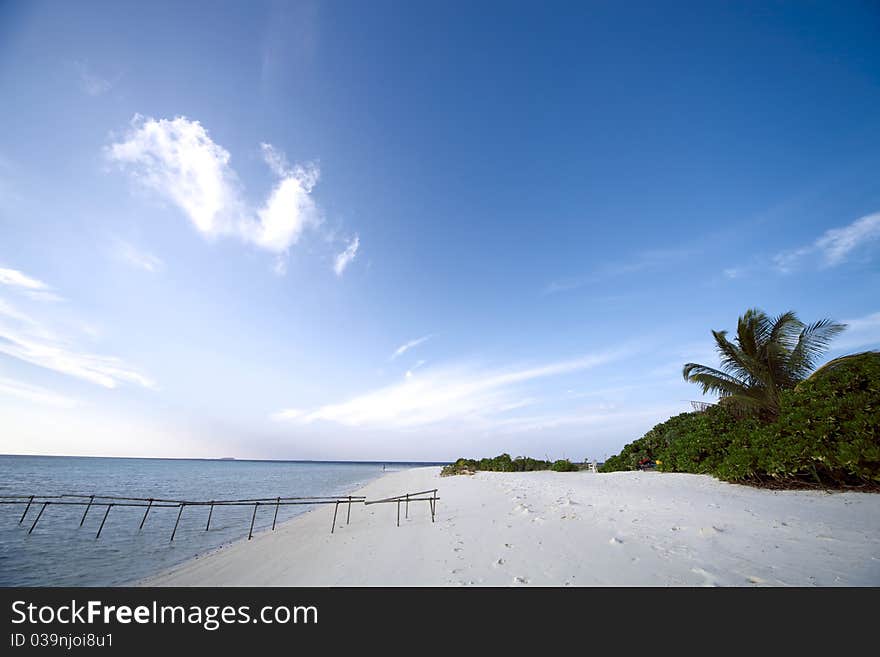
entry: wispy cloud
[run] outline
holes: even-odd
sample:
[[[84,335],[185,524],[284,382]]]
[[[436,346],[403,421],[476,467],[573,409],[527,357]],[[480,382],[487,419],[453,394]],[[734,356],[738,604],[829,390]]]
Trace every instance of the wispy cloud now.
[[[846,331],[833,341],[831,346],[835,351],[846,350],[852,350],[862,348],[877,348],[880,344],[880,311],[865,316],[841,321],[847,326]]]
[[[410,341],[398,347],[391,355],[390,360],[394,360],[408,351],[422,344],[432,338],[434,334],[430,334]]]
[[[62,298],[56,294],[47,284],[39,280],[24,274],[18,270],[6,268],[0,268],[0,285],[8,287],[27,296],[36,300],[47,301],[58,301]]]
[[[14,307],[0,298],[0,353],[37,366],[58,372],[108,388],[114,388],[124,383],[131,383],[146,387],[155,387],[150,379],[134,370],[120,359],[91,353],[77,347],[73,340],[59,335],[42,321]],[[39,281],[25,276],[25,280],[32,284]]]
[[[828,230],[811,244],[806,246],[776,254],[773,259],[776,269],[786,274],[794,271],[806,258],[819,257],[821,267],[834,267],[847,261],[854,252],[880,239],[880,213],[875,213],[861,218],[844,227]]]
[[[151,273],[156,273],[161,272],[164,268],[164,263],[160,258],[146,251],[140,249],[128,242],[118,239],[113,242],[112,249],[113,255],[119,260],[135,268],[143,270]]]
[[[229,236],[278,255],[285,254],[292,245],[296,244],[305,228],[321,223],[320,214],[311,194],[319,178],[319,168],[311,164],[290,166],[284,155],[269,144],[260,144],[263,158],[277,179],[273,189],[263,204],[253,208],[243,199],[237,174],[230,165],[230,153],[213,141],[201,123],[181,116],[172,120],[145,118],[136,114],[130,130],[123,140],[110,145],[106,150],[107,157],[125,168],[136,181],[178,206],[201,234],[209,238]]]
[[[609,279],[640,272],[661,269],[674,263],[691,254],[692,250],[680,249],[660,249],[642,252],[626,262],[605,265],[588,274],[553,281],[544,288],[543,293],[546,295],[569,291]]]
[[[337,255],[334,264],[334,270],[337,276],[341,276],[349,264],[355,259],[359,246],[359,236],[355,235],[353,239],[348,245],[345,250]]]
[[[48,285],[17,270],[4,268],[0,268],[0,284],[27,290],[49,290]]]
[[[0,377],[0,395],[12,396],[33,403],[52,406],[60,408],[72,408],[78,405],[77,400],[54,392],[41,387],[32,385],[4,377]]]
[[[417,375],[408,376],[398,383],[360,395],[342,403],[326,405],[311,411],[295,408],[283,410],[273,416],[276,420],[290,420],[302,423],[325,421],[352,427],[365,427],[403,429],[445,422],[487,424],[503,419],[504,413],[524,405],[524,399],[533,402],[522,390],[522,386],[535,380],[588,370],[622,358],[628,351],[600,353],[532,367],[489,370],[465,366],[424,369]]]
[[[743,266],[738,266],[736,267],[730,267],[723,270],[723,274],[726,278],[731,279],[735,279],[740,278],[748,272],[748,268]]]
[[[114,81],[97,74],[87,62],[77,61],[72,64],[78,74],[80,87],[82,91],[91,96],[99,96],[109,91],[118,80],[118,76]]]

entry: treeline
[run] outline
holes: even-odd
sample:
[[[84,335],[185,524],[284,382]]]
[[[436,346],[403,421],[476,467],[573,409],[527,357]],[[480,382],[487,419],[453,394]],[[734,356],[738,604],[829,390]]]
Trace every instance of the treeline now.
[[[519,456],[512,459],[509,454],[505,453],[493,458],[484,458],[480,460],[460,458],[452,464],[445,466],[441,472],[441,476],[465,474],[470,474],[480,471],[511,472],[519,472],[549,470],[560,472],[568,472],[580,470],[579,466],[566,459],[552,461],[535,459],[528,457]]]
[[[746,409],[726,399],[702,412],[684,413],[659,424],[604,463],[602,471],[634,470],[642,459],[653,460],[659,470],[713,475],[727,481],[779,486],[813,485],[840,488],[856,486],[880,489],[880,352],[866,352],[833,361],[790,389],[781,390],[774,398],[775,408],[771,416]]]

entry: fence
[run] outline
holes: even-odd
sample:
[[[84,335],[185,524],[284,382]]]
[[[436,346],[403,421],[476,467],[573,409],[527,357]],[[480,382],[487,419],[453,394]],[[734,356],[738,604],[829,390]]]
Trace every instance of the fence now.
[[[81,528],[93,506],[106,506],[103,517],[95,537],[96,541],[100,537],[112,507],[139,507],[145,509],[137,531],[142,530],[152,510],[169,508],[179,509],[169,542],[173,542],[185,507],[209,507],[204,532],[209,530],[215,507],[238,506],[254,506],[247,539],[251,540],[258,510],[262,506],[274,507],[272,530],[275,530],[279,507],[283,506],[306,505],[334,505],[331,534],[335,533],[339,506],[347,504],[346,524],[350,524],[352,504],[371,504],[398,503],[397,525],[400,525],[400,504],[405,503],[407,519],[410,502],[429,501],[432,524],[435,520],[437,496],[437,489],[429,491],[421,491],[378,500],[368,501],[365,496],[351,495],[344,496],[280,497],[215,500],[189,500],[143,497],[134,497],[88,494],[34,495],[10,495],[0,496],[0,504],[9,506],[24,505],[24,510],[18,521],[19,525],[23,524],[32,506],[41,507],[26,534],[32,533],[48,507],[85,507],[79,523]]]

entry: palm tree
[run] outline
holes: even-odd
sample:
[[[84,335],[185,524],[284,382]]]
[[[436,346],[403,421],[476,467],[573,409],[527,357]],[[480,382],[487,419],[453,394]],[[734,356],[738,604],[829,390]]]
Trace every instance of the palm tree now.
[[[790,311],[771,319],[761,310],[751,309],[739,318],[736,336],[733,342],[727,339],[727,331],[712,331],[720,357],[721,370],[694,363],[687,363],[683,369],[684,379],[702,386],[703,393],[713,392],[741,411],[754,412],[766,419],[774,419],[778,413],[780,392],[791,388],[809,376],[834,337],[847,327],[825,318],[807,326],[799,320],[794,312]]]

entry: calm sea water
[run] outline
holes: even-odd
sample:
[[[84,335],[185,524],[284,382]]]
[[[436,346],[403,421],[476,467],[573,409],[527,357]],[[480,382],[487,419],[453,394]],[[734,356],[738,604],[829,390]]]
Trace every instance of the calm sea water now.
[[[178,508],[152,509],[143,530],[137,531],[145,508],[113,506],[99,539],[94,539],[107,506],[93,506],[82,527],[78,526],[85,507],[49,505],[31,535],[26,534],[40,508],[33,504],[23,524],[19,522],[24,506],[0,505],[0,586],[123,586],[247,535],[254,507],[214,507],[210,530],[205,532],[208,507],[185,507],[174,541],[168,542],[177,516]],[[135,497],[199,500],[296,496],[346,495],[384,473],[382,463],[188,460],[24,456],[0,456],[0,495],[102,494]],[[329,533],[333,506],[281,506],[277,515],[279,523],[312,509],[327,516],[327,529]],[[260,507],[253,532],[271,527],[275,507]],[[425,464],[386,464],[387,471]]]

